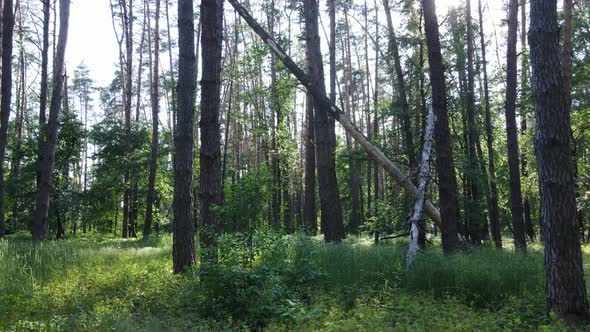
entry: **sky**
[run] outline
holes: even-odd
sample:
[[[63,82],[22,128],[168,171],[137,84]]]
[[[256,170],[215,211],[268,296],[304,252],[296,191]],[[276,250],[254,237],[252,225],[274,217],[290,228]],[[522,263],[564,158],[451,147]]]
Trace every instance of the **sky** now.
[[[82,61],[89,67],[91,76],[97,83],[97,85],[102,86],[108,85],[112,80],[115,68],[118,66],[118,47],[112,26],[111,19],[109,0],[72,0],[71,5],[70,25],[67,52],[67,67],[70,74]]]

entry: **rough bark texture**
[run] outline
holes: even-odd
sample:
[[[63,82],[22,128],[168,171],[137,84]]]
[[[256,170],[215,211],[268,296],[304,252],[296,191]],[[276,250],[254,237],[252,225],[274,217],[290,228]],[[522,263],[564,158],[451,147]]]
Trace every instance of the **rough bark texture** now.
[[[520,7],[521,9],[521,56],[520,109],[520,113],[521,135],[526,135],[527,131],[527,118],[528,114],[530,93],[529,82],[529,71],[526,34],[527,26],[526,0],[522,0]],[[535,233],[531,216],[531,209],[528,190],[525,188],[523,195],[523,206],[525,231],[527,236],[530,241],[534,241]],[[528,175],[528,167],[526,143],[521,151],[521,174],[526,184]]]
[[[556,1],[531,0],[531,18],[529,34],[530,58],[532,69],[531,84],[534,100],[537,125],[535,143],[539,172],[539,180],[541,199],[541,227],[545,245],[546,302],[548,311],[554,311],[559,318],[569,321],[590,321],[587,301],[581,250],[577,230],[574,168],[571,154],[570,115],[561,68],[559,39],[560,34],[558,22]]]
[[[402,187],[414,196],[417,196],[417,188],[413,185],[408,176],[401,172],[398,166],[386,157],[383,152],[376,148],[367,138],[340,109],[329,100],[324,91],[319,88],[312,80],[286,53],[253,18],[244,7],[235,0],[227,0],[238,13],[280,59],[286,67],[299,81],[315,99],[321,106],[318,112],[327,112],[339,122],[345,130],[349,132],[353,137],[375,161],[379,163]],[[438,211],[430,201],[425,202],[425,212],[440,228],[441,222],[440,215]]]
[[[4,236],[5,231],[4,202],[5,187],[4,170],[4,162],[8,137],[8,129],[12,92],[12,59],[13,43],[12,39],[14,23],[13,0],[4,0],[2,30],[2,74],[0,86],[1,91],[0,112],[0,238]]]
[[[341,206],[335,167],[335,130],[333,120],[329,118],[327,112],[321,111],[315,113],[316,158],[319,183],[322,228],[326,242],[340,242],[344,236],[344,231]],[[321,91],[325,91],[324,74],[320,44],[318,23],[319,11],[317,0],[304,0],[304,6],[305,26],[307,46],[310,62],[311,76],[317,86]],[[318,109],[325,107],[314,97],[314,107]]]
[[[33,217],[33,240],[39,241],[48,239],[48,217],[51,187],[52,182],[59,126],[59,112],[62,104],[64,81],[64,64],[67,41],[70,10],[70,0],[60,0],[60,26],[56,52],[54,61],[53,88],[46,135],[43,147],[40,168],[40,177],[37,190],[35,211]]]
[[[506,117],[506,125],[508,152],[508,158],[510,181],[510,193],[512,220],[512,225],[515,248],[520,251],[526,251],[526,243],[523,216],[519,159],[517,130],[515,110],[516,109],[517,87],[517,55],[516,51],[518,20],[518,0],[510,0],[509,4],[508,23],[507,58],[506,101],[505,109]]]
[[[306,94],[306,128],[305,143],[305,185],[303,215],[303,222],[307,234],[314,235],[317,233],[316,192],[315,151],[314,120],[313,98],[310,94]]]
[[[201,118],[199,124],[201,131],[200,171],[200,203],[202,227],[199,231],[204,258],[208,262],[213,263],[217,261],[217,237],[220,231],[220,221],[218,216],[211,208],[222,205],[221,170],[221,137],[219,116],[220,112],[221,63],[223,30],[223,0],[202,0],[201,4],[202,26],[202,61],[203,69],[201,83]],[[180,129],[180,117],[178,125]]]
[[[193,137],[196,87],[195,72],[194,15],[193,0],[178,0],[179,59],[179,74],[177,86],[178,105],[177,112],[178,122],[176,127],[174,145],[175,143],[174,194],[173,249],[173,269],[175,273],[181,273],[192,267],[195,263],[194,224],[193,215],[193,152],[194,142]]]
[[[483,82],[484,91],[486,139],[488,156],[489,177],[490,195],[490,215],[489,213],[492,238],[497,249],[498,248],[502,248],[502,243],[501,230],[499,222],[498,193],[496,180],[495,163],[494,157],[495,153],[493,146],[493,128],[491,114],[489,90],[489,84],[487,71],[486,48],[485,37],[483,27],[483,9],[481,0],[478,0],[479,23],[482,60]]]
[[[153,58],[152,78],[150,95],[152,111],[152,137],[150,163],[150,171],[148,181],[148,188],[146,200],[146,213],[143,233],[143,237],[146,238],[150,235],[153,218],[153,205],[155,197],[155,183],[157,171],[159,131],[159,64],[160,42],[159,26],[160,10],[160,0],[156,0],[155,11],[155,16]]]
[[[444,252],[451,252],[459,246],[460,240],[458,235],[457,216],[457,185],[453,160],[447,107],[446,85],[441,51],[437,16],[434,0],[422,0],[423,7],[426,39],[428,50],[428,56],[430,67],[430,78],[432,90],[432,106],[436,118],[435,131],[436,165],[439,182],[439,191],[442,243]]]

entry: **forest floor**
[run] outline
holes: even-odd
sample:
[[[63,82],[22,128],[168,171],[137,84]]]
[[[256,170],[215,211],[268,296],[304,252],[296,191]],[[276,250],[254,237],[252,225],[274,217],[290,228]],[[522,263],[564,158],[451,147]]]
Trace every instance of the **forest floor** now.
[[[262,329],[266,330],[419,331],[571,330],[558,322],[549,323],[544,313],[543,264],[541,246],[533,246],[528,255],[513,254],[509,249],[501,251],[486,247],[445,258],[436,247],[419,254],[411,272],[405,272],[404,261],[407,242],[402,240],[374,246],[369,239],[353,238],[340,245],[324,245],[319,239],[300,236],[254,236],[250,246],[249,237],[229,236],[221,241],[220,266],[216,268],[201,267],[203,272],[180,276],[171,274],[171,236],[156,237],[147,241],[110,239],[88,235],[83,238],[34,245],[22,235],[0,242],[0,331],[106,331],[177,331]],[[590,246],[584,246],[586,281],[590,271]]]

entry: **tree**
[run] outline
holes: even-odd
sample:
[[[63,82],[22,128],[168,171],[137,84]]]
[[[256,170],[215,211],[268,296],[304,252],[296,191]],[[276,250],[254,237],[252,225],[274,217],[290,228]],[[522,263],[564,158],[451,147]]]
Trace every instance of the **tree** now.
[[[1,92],[0,109],[0,239],[5,235],[5,229],[4,196],[5,196],[4,163],[8,138],[8,130],[12,92],[12,71],[13,31],[14,23],[13,0],[5,0],[4,3],[2,18],[2,71],[0,87]]]
[[[428,56],[430,67],[430,82],[432,89],[432,106],[436,119],[434,137],[435,135],[436,166],[439,179],[439,193],[442,241],[444,252],[453,252],[459,245],[457,218],[457,199],[456,194],[457,188],[448,121],[446,87],[439,35],[438,22],[436,15],[436,9],[434,0],[422,0],[423,8],[426,40],[428,49]]]
[[[220,109],[221,62],[223,34],[223,0],[202,0],[201,4],[202,26],[202,59],[203,69],[201,81],[201,118],[199,125],[201,132],[200,172],[200,203],[202,228],[199,232],[206,262],[213,263],[217,262],[217,237],[220,232],[220,221],[213,207],[222,205],[221,170],[221,139],[219,115]],[[177,126],[180,130],[180,122]]]
[[[328,113],[324,111],[315,111],[316,163],[319,181],[320,204],[321,210],[321,224],[326,242],[340,242],[344,236],[344,231],[337,178],[335,166],[335,129],[334,122],[328,117]],[[318,88],[325,93],[324,72],[323,67],[318,24],[319,10],[317,0],[304,0],[305,29],[306,43],[310,62],[311,76]],[[314,99],[314,109],[319,110],[322,105]]]
[[[486,55],[486,46],[484,33],[483,16],[483,10],[481,0],[478,0],[479,23],[482,63],[483,78],[484,98],[486,138],[488,157],[489,176],[490,198],[490,221],[492,234],[492,238],[497,248],[501,248],[502,244],[501,231],[499,223],[498,200],[498,192],[496,180],[495,163],[494,158],[495,152],[493,146],[493,134],[494,136],[490,105],[489,84],[488,77]]]
[[[506,105],[505,105],[509,171],[510,177],[510,193],[512,220],[513,235],[516,249],[520,251],[526,252],[526,242],[523,215],[520,174],[519,165],[517,129],[515,111],[516,107],[517,87],[517,56],[516,51],[518,20],[518,0],[510,0],[509,4],[508,23],[507,58],[506,81]]]
[[[590,317],[585,284],[581,250],[577,230],[578,226],[575,191],[575,181],[571,149],[570,114],[560,56],[560,31],[558,20],[556,1],[531,0],[529,37],[530,57],[532,71],[531,82],[537,126],[535,144],[539,173],[539,184],[541,196],[541,228],[545,244],[545,280],[547,312],[553,311],[560,318],[570,322],[589,321]]]
[[[193,204],[192,188],[193,182],[193,150],[194,145],[193,134],[196,86],[195,77],[195,65],[196,61],[194,39],[194,12],[192,0],[178,0],[178,9],[179,55],[179,73],[177,87],[177,93],[178,102],[177,115],[178,121],[174,139],[175,156],[174,161],[174,199],[173,246],[173,267],[174,273],[181,273],[192,267],[195,263]]]
[[[153,205],[155,197],[155,184],[158,160],[159,120],[159,64],[160,42],[159,24],[160,12],[160,0],[156,0],[155,11],[154,41],[153,56],[152,75],[152,80],[150,83],[150,95],[152,111],[152,137],[150,161],[150,170],[148,182],[148,190],[146,200],[146,210],[143,237],[146,238],[150,235],[153,217]]]
[[[69,24],[70,4],[70,0],[60,0],[60,26],[54,66],[53,82],[54,86],[52,91],[46,137],[43,145],[42,158],[40,164],[40,175],[36,198],[36,203],[33,218],[33,238],[36,242],[48,239],[48,217],[51,187],[52,183],[56,149],[58,137],[59,123],[59,114],[62,103],[64,83],[64,66]]]

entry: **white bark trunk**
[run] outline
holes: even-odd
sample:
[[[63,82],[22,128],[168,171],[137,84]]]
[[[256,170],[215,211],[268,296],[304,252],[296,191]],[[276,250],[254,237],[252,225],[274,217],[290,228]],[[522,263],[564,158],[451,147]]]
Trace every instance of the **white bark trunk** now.
[[[435,119],[433,111],[431,106],[424,135],[424,143],[419,172],[419,182],[414,209],[411,219],[410,243],[407,254],[406,267],[409,270],[417,253],[420,248],[418,242],[420,230],[420,221],[425,200],[425,194],[428,183],[429,165],[432,148],[433,135],[434,129]]]

